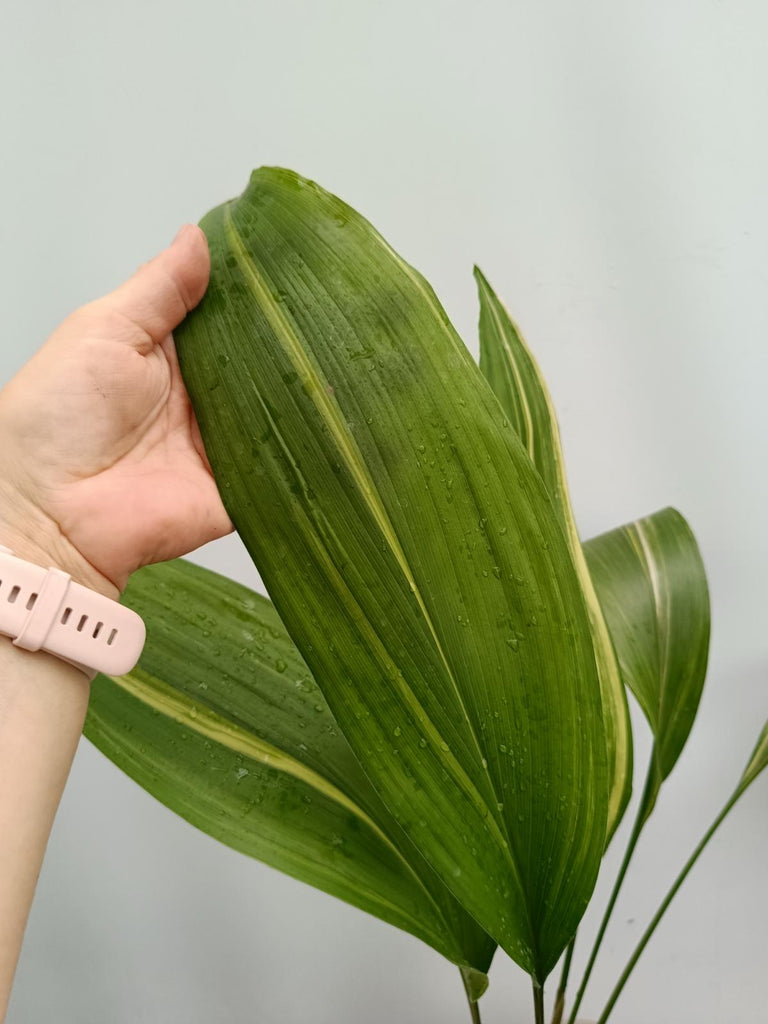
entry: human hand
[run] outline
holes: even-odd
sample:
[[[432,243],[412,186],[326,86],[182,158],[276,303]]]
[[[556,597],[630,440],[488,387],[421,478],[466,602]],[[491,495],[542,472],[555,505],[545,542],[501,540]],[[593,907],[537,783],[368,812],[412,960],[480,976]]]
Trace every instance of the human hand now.
[[[46,343],[0,393],[0,544],[31,561],[64,569],[77,581],[114,597],[124,587],[131,572],[144,565],[177,557],[233,529],[219,496],[180,372],[171,332],[201,299],[208,284],[210,262],[205,236],[199,228],[189,224],[180,231],[173,244],[112,293],[77,310],[63,322]]]

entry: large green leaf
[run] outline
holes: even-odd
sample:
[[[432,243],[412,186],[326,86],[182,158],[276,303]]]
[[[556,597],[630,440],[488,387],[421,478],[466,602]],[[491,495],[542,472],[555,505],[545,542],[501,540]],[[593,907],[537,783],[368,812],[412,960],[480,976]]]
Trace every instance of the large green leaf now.
[[[710,629],[710,609],[706,575],[695,537],[683,517],[675,509],[669,508],[595,538],[586,548],[588,562],[614,643],[624,681],[636,697],[647,718],[654,736],[652,774],[645,793],[643,813],[646,818],[653,808],[662,782],[671,772],[687,740],[697,712],[706,672]]]
[[[133,577],[123,599],[149,623],[149,636],[139,667],[121,679],[99,678],[94,682],[85,731],[88,738],[139,784],[195,826],[232,847],[345,900],[421,938],[450,959],[475,971],[475,984],[481,984],[496,945],[466,914],[382,805],[338,729],[324,699],[268,600],[231,581],[184,561],[146,568]]]
[[[601,686],[610,782],[607,839],[611,837],[620,821],[631,795],[633,758],[631,729],[626,695],[608,629],[582,549],[568,492],[560,435],[552,400],[540,369],[516,325],[477,266],[475,271],[480,303],[480,366],[547,487],[562,523],[587,604]]]
[[[367,222],[344,203],[289,171],[265,169],[254,173],[245,195],[212,211],[202,222],[212,251],[212,277],[206,298],[176,334],[181,363],[220,491],[277,607],[362,766],[398,822],[471,914],[539,982],[548,974],[578,924],[592,890],[604,844],[608,791],[599,683],[584,596],[552,503],[524,448],[425,280],[399,258]]]

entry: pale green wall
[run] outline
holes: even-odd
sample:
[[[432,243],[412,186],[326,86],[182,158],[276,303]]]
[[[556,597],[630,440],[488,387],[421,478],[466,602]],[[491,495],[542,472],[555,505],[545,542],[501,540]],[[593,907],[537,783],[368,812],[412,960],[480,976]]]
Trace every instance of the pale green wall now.
[[[476,313],[471,267],[476,260],[509,304],[542,362],[560,412],[576,510],[586,535],[674,502],[689,517],[703,548],[713,587],[714,627],[711,676],[689,750],[661,799],[614,920],[593,991],[605,991],[649,910],[729,789],[766,714],[766,380],[768,237],[766,102],[768,87],[768,15],[763,1],[622,2],[398,0],[147,2],[5,0],[0,15],[0,192],[3,202],[0,254],[0,381],[23,362],[68,309],[110,287],[170,239],[179,225],[242,188],[253,165],[281,162],[317,179],[361,209],[432,281],[473,350]],[[159,807],[83,741],[53,834],[23,952],[8,1024],[453,1024],[466,1018],[456,973],[416,941],[217,845]],[[765,1006],[767,792],[765,779],[743,801],[681,895],[616,1013],[616,1024],[705,1024],[758,1019]],[[500,958],[485,1005],[488,1023],[528,1020],[528,980]],[[198,554],[202,562],[249,582],[256,579],[237,542],[229,540]]]

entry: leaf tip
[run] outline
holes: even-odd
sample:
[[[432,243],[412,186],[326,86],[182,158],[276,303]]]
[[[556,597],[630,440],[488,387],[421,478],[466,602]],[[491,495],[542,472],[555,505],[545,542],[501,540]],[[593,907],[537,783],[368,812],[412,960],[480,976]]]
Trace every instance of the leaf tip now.
[[[488,282],[484,274],[478,265],[474,263],[473,268],[473,275],[479,287],[489,287]]]

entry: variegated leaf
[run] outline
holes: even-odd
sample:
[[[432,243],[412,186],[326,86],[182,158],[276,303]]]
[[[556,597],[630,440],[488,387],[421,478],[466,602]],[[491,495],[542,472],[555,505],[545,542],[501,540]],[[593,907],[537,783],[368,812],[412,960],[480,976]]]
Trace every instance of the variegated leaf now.
[[[624,681],[636,697],[647,718],[654,736],[653,772],[644,796],[644,817],[651,813],[662,783],[672,771],[689,736],[698,708],[707,668],[710,627],[710,609],[706,575],[695,537],[681,514],[670,508],[597,537],[587,548],[587,559],[614,643]]]
[[[601,687],[610,780],[610,793],[607,828],[607,841],[612,836],[628,803],[632,788],[632,739],[626,695],[608,630],[582,550],[568,491],[559,429],[553,404],[541,371],[516,325],[477,266],[475,271],[480,303],[480,366],[550,493],[563,526],[587,605]]]

